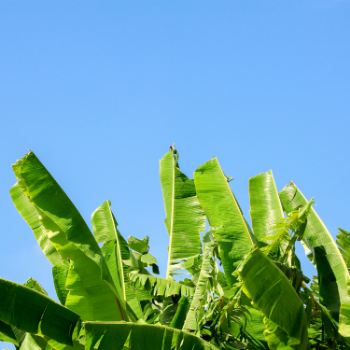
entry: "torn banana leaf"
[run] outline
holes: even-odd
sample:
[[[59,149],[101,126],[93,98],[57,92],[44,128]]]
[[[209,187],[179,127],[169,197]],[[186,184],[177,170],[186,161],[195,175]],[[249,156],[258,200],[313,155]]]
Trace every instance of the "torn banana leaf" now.
[[[100,323],[96,322],[85,322],[86,338],[86,350],[91,350],[95,349],[102,350],[122,350],[126,346],[127,348],[145,350],[168,350],[172,349],[185,350],[218,350],[216,347],[200,338],[177,329],[159,325],[152,325],[135,323],[107,322]]]
[[[205,232],[205,215],[197,199],[194,180],[190,179],[180,171],[177,161],[177,150],[170,150],[160,161],[160,176],[166,215],[165,223],[169,236],[168,261],[166,279],[168,279],[174,272],[178,263],[197,256],[201,251],[200,232]]]
[[[228,284],[231,286],[236,280],[232,274],[242,262],[245,256],[251,249],[256,240],[252,234],[244,217],[241,209],[228,183],[227,177],[224,174],[216,157],[197,168],[194,174],[194,178],[198,199],[208,219],[210,225],[210,229],[217,241],[220,248],[221,259]]]
[[[267,243],[271,243],[273,241],[262,241],[262,239],[274,235],[276,232],[275,224],[284,218],[284,213],[273,176],[272,169],[267,172],[259,174],[249,179],[249,190],[250,206],[251,208],[250,213],[254,234],[259,242],[259,246],[262,247]],[[284,241],[282,244],[282,251],[284,251],[288,242]]]
[[[290,283],[288,279],[280,269],[266,256],[256,247],[251,252],[240,269],[239,274],[243,281],[245,294],[253,301],[255,305],[266,317],[287,334],[290,339],[290,344],[295,345],[300,345],[299,349],[308,349],[307,331],[306,320],[302,301]]]
[[[41,222],[37,211],[35,207],[31,202],[27,195],[24,193],[22,189],[17,182],[10,190],[10,194],[13,202],[16,208],[24,219],[26,221],[33,231],[37,241],[41,249],[45,255],[48,259],[54,266],[64,261],[60,255],[57,251],[55,247],[51,242],[49,238],[45,228]]]
[[[100,206],[96,209],[92,215],[92,222],[94,235],[98,243],[104,243],[102,250],[105,261],[110,273],[105,274],[106,280],[114,286],[121,297],[121,302],[123,303],[123,307],[131,311],[132,314],[128,313],[132,320],[137,320],[142,318],[142,311],[137,291],[127,283],[128,279],[127,274],[132,271],[137,262],[130,250],[127,243],[117,228],[118,224],[111,209],[111,202],[107,200]],[[110,275],[113,280],[108,280]],[[141,251],[145,248],[141,246]]]
[[[66,281],[69,291],[64,305],[81,315],[84,320],[122,320],[122,312],[118,306],[115,294],[106,282],[101,279],[101,251],[87,225],[76,208],[48,171],[34,154],[32,151],[12,166],[19,185],[10,191],[13,199],[18,210],[32,228],[41,247],[54,266],[60,264],[64,261],[74,261],[74,268],[70,281]],[[60,256],[58,260],[55,250]],[[24,195],[18,195],[20,190]],[[80,306],[83,299],[84,305]]]
[[[79,316],[73,312],[44,295],[34,290],[10,281],[0,279],[0,317],[2,321],[23,331],[36,334],[41,334],[49,337],[54,340],[67,345],[73,345],[72,339],[73,332],[79,321]]]
[[[199,315],[204,312],[203,308],[207,302],[208,294],[215,291],[211,285],[212,280],[214,271],[214,264],[213,257],[215,246],[215,240],[210,231],[203,237],[204,247],[201,269],[195,291],[183,328],[184,331],[197,331]]]
[[[144,289],[151,294],[155,296],[163,296],[168,297],[172,295],[179,295],[194,296],[194,288],[171,280],[168,280],[153,276],[149,275],[140,274],[134,273],[136,274],[130,274],[130,280],[134,283],[135,287]]]
[[[336,321],[340,320],[339,319],[340,304],[350,304],[350,299],[347,293],[346,282],[350,278],[348,270],[342,256],[331,235],[313,208],[311,208],[308,217],[303,239],[304,243],[312,254],[308,256],[312,262],[316,265],[319,276],[320,294],[322,300],[322,304],[326,306]],[[286,213],[288,213],[308,203],[306,199],[294,183],[290,182],[280,193],[280,197]],[[347,337],[350,337],[350,330],[349,328]]]

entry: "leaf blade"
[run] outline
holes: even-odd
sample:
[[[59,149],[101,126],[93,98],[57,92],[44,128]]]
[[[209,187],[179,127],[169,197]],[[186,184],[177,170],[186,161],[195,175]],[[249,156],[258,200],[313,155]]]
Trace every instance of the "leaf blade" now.
[[[245,256],[251,250],[255,238],[251,233],[245,220],[243,214],[235,197],[228,184],[227,179],[223,172],[217,159],[217,157],[201,165],[195,172],[194,177],[198,199],[208,219],[212,231],[220,247],[221,258],[226,277],[230,285],[234,284],[235,278],[231,275],[242,262]]]
[[[168,279],[176,269],[175,267],[178,262],[182,262],[194,257],[201,253],[201,249],[200,232],[205,231],[205,216],[197,198],[194,180],[188,179],[179,169],[175,155],[177,154],[177,150],[170,150],[160,161],[160,176],[166,214],[165,222],[169,236],[169,246],[168,261],[166,277]]]

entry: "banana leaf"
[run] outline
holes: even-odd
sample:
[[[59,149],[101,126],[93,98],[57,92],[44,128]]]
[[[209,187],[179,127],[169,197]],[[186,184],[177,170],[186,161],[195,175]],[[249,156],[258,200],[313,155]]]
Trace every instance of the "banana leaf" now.
[[[32,341],[30,337],[30,334],[20,330],[16,327],[12,326],[0,321],[0,341],[4,341],[12,343],[17,347],[23,349],[38,349],[38,344],[34,340]],[[29,278],[23,285],[44,295],[48,296],[46,291],[40,284],[40,283],[32,278]]]
[[[169,350],[173,349],[190,350],[217,350],[216,347],[200,338],[177,329],[159,325],[153,325],[134,323],[110,322],[88,322],[85,323],[86,337],[86,350],[91,350],[95,349],[102,350],[122,350],[124,345],[131,349],[140,350]]]
[[[180,295],[193,296],[194,294],[194,288],[171,280],[164,279],[150,275],[141,274],[135,273],[131,273],[130,276],[131,281],[133,282],[136,288],[140,288],[145,290],[149,293],[154,296],[163,296],[168,297],[173,295],[177,295],[182,296]]]
[[[92,222],[94,235],[98,243],[105,243],[101,249],[113,281],[109,281],[116,289],[124,308],[128,307],[134,315],[130,315],[132,318],[141,319],[143,315],[137,291],[127,283],[128,279],[127,275],[131,270],[130,266],[138,264],[132,253],[130,251],[127,243],[117,228],[118,224],[111,210],[111,202],[107,200],[100,206],[96,209],[92,215]],[[109,274],[107,274],[106,280],[108,281]]]
[[[246,254],[251,250],[252,246],[257,240],[252,234],[244,217],[241,209],[228,183],[228,179],[224,174],[216,157],[197,168],[194,174],[194,178],[198,199],[208,219],[210,225],[210,229],[217,241],[220,248],[221,261],[224,269],[227,281],[230,286],[237,280],[231,275],[242,262]]]
[[[296,348],[295,341],[293,338],[288,337],[287,333],[280,328],[275,324],[266,318],[265,319],[266,325],[266,329],[263,333],[268,343],[268,346],[270,350],[292,350]]]
[[[124,275],[123,264],[123,259],[130,259],[130,253],[126,242],[117,229],[118,224],[111,210],[111,202],[107,200],[93,212],[92,217],[93,232],[97,243],[103,243],[111,247],[105,249],[107,253],[107,265],[113,279],[113,283],[115,286],[120,297],[120,301],[125,304],[126,300],[126,295]]]
[[[190,307],[190,298],[186,296],[182,295],[178,303],[178,307],[175,315],[172,321],[170,326],[173,328],[182,329],[186,320],[186,317]]]
[[[129,236],[128,241],[128,247],[142,254],[147,253],[149,246],[149,237],[145,238],[141,240],[135,237],[131,236]]]
[[[4,342],[8,342],[14,344],[18,348],[21,343],[25,335],[25,332],[20,331],[15,327],[11,326],[8,324],[4,322],[0,321],[0,341]]]
[[[41,337],[34,335],[35,334],[26,333],[25,337],[19,349],[20,350],[49,350],[53,349],[47,342],[46,340]]]
[[[340,306],[343,303],[350,304],[350,299],[347,293],[346,283],[350,276],[346,265],[340,252],[331,235],[313,208],[311,208],[307,219],[307,223],[303,238],[304,243],[313,254],[308,256],[312,262],[316,265],[319,277],[320,295],[322,299],[322,303],[331,313],[334,319],[338,322]],[[286,214],[308,203],[304,196],[292,181],[280,193],[280,197]]]
[[[204,245],[204,249],[201,268],[200,274],[197,282],[195,291],[183,328],[184,331],[196,331],[198,326],[198,316],[203,310],[202,308],[207,300],[208,293],[210,292],[210,280],[213,276],[214,267],[213,256],[215,245],[215,240],[210,231],[203,238]]]
[[[40,218],[37,211],[34,206],[18,184],[17,182],[10,190],[10,194],[14,204],[16,208],[20,213],[24,219],[32,229],[39,245],[45,255],[48,259],[54,266],[58,264],[63,262],[63,260],[57,251],[55,247],[51,242],[45,229],[45,228],[40,221]]]
[[[15,327],[22,331],[48,336],[52,339],[64,344],[69,345],[73,344],[72,340],[73,332],[79,321],[78,315],[39,292],[19,284],[2,279],[0,279],[0,319],[7,324]]]
[[[276,186],[273,175],[272,169],[267,172],[259,174],[249,179],[249,188],[250,206],[251,208],[250,213],[254,234],[259,242],[259,246],[262,247],[267,243],[271,243],[273,240],[261,241],[261,239],[274,235],[276,231],[275,224],[281,220],[284,216],[283,210]],[[288,242],[284,242],[283,247],[285,247]]]
[[[70,265],[67,260],[63,262],[52,267],[52,272],[55,290],[56,290],[56,294],[61,304],[65,305],[66,301],[69,291],[66,287],[66,283]]]
[[[66,298],[65,305],[77,313],[85,320],[121,320],[123,317],[117,302],[115,294],[107,283],[101,277],[101,251],[87,225],[73,204],[61,188],[35,155],[32,151],[12,166],[17,178],[18,186],[10,192],[17,208],[21,214],[33,229],[35,234],[38,229],[34,224],[41,227],[40,235],[36,234],[39,244],[44,247],[44,254],[52,256],[57,256],[52,249],[52,245],[61,257],[61,259],[50,259],[56,265],[68,260],[74,263],[74,270],[67,274],[66,288],[70,290]],[[47,237],[50,242],[43,245],[40,240]],[[21,190],[28,200],[24,200],[17,189]]]
[[[306,320],[302,301],[290,283],[288,279],[280,269],[265,255],[256,247],[251,252],[246,258],[238,273],[243,281],[245,294],[253,301],[255,306],[272,322],[283,331],[284,331],[289,338],[289,345],[299,345],[297,349],[308,349],[308,344]]]
[[[350,265],[350,232],[347,231],[339,228],[339,233],[336,237],[339,239],[336,242],[345,262],[346,265],[349,271]]]
[[[37,280],[32,279],[34,278],[30,278],[24,283],[24,287],[25,286],[38,292],[47,296],[48,296],[48,293],[46,291]]]
[[[190,179],[180,171],[177,162],[177,150],[170,150],[160,161],[160,176],[166,215],[165,223],[169,236],[168,261],[166,279],[172,276],[176,264],[197,256],[201,251],[200,232],[204,232],[205,228],[205,215],[197,199],[194,181]]]

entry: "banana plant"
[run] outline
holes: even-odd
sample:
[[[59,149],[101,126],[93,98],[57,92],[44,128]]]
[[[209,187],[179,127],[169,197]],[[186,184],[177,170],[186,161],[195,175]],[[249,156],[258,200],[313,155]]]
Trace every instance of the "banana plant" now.
[[[14,205],[32,230],[41,249],[52,265],[52,276],[59,304],[50,298],[37,280],[29,279],[23,286],[0,278],[0,341],[9,342],[21,350],[57,350],[198,349],[304,350],[309,349],[350,349],[350,280],[349,276],[350,232],[340,229],[336,243],[313,208],[313,198],[309,202],[292,182],[278,193],[272,170],[249,178],[250,215],[252,227],[248,223],[230,185],[231,178],[225,175],[216,157],[198,167],[191,180],[180,169],[178,151],[172,146],[160,161],[160,177],[165,209],[165,228],[169,236],[168,257],[165,278],[161,277],[156,257],[149,252],[149,238],[122,237],[110,200],[106,200],[91,214],[92,232],[70,199],[32,151],[12,166],[18,182],[9,190]],[[304,275],[295,248],[299,241],[303,244],[306,253],[318,271],[311,279]],[[207,220],[210,230],[204,234]]]

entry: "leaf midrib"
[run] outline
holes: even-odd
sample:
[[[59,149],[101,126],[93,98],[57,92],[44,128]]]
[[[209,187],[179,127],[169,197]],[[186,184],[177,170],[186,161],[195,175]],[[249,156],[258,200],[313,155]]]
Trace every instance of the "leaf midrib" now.
[[[172,169],[172,207],[171,216],[170,231],[169,248],[168,261],[167,268],[166,279],[170,278],[169,277],[171,259],[172,245],[173,232],[174,212],[175,192],[175,163],[174,154],[172,154],[172,164],[173,162]]]

